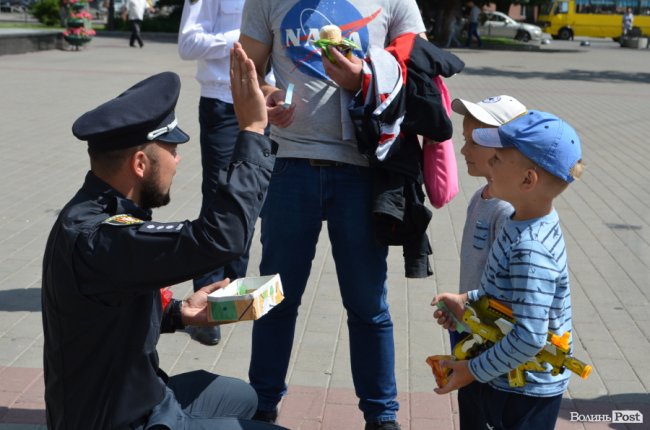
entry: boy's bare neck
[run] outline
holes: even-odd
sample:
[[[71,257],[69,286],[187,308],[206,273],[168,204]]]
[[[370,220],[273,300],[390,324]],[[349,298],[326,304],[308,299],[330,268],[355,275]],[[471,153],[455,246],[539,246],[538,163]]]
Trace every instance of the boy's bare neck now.
[[[489,184],[486,184],[483,189],[481,194],[481,198],[485,200],[488,200],[492,198],[490,191],[490,187]]]
[[[522,201],[518,202],[510,202],[514,208],[514,213],[511,220],[522,221],[539,218],[547,215],[551,213],[553,209],[553,199],[549,200]]]

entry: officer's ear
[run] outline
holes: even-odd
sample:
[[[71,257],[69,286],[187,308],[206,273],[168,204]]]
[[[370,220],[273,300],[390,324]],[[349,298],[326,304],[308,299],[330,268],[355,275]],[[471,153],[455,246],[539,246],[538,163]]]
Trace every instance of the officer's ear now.
[[[142,147],[138,147],[136,151],[131,155],[129,165],[130,163],[130,168],[134,175],[142,179],[147,173],[149,169],[150,171],[157,160],[155,152],[154,153],[156,145],[152,144],[147,145]]]
[[[143,178],[147,169],[149,162],[148,158],[144,151],[138,150],[132,154],[129,160],[129,166],[134,175],[139,178]]]

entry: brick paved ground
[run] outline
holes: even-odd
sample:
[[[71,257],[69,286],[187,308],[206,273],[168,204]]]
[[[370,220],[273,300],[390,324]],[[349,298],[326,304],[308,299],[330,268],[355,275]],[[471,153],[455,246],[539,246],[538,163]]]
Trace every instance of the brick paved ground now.
[[[468,65],[463,73],[446,81],[454,96],[474,100],[507,92],[534,108],[551,111],[570,121],[582,136],[587,173],[557,201],[567,242],[572,280],[576,354],[594,364],[595,370],[587,382],[574,377],[563,406],[557,429],[625,428],[605,423],[570,423],[571,412],[609,414],[614,409],[640,409],[650,422],[650,323],[650,216],[650,184],[647,123],[650,110],[650,51],[622,50],[612,43],[593,41],[590,48],[580,48],[577,42],[555,42],[541,52],[455,51]],[[183,159],[174,183],[171,205],[156,212],[157,220],[195,218],[200,204],[200,168],[197,114],[198,86],[193,79],[195,64],[179,60],[173,43],[146,42],[145,49],[130,49],[125,39],[97,38],[81,52],[50,51],[0,57],[0,129],[2,133],[0,231],[0,430],[31,430],[43,428],[42,339],[40,304],[40,265],[46,237],[59,209],[78,188],[88,167],[84,144],[73,138],[69,128],[77,116],[150,74],[169,69],[181,75],[183,87],[177,111],[182,128],[195,138],[181,149]],[[447,337],[433,323],[429,303],[433,294],[458,288],[458,251],[467,200],[482,181],[467,176],[460,157],[460,193],[450,205],[435,212],[429,231],[434,251],[434,276],[426,280],[405,280],[399,250],[390,251],[390,298],[397,348],[397,375],[401,400],[400,420],[406,430],[457,429],[455,396],[437,396],[431,392],[434,382],[424,359],[428,355],[447,351]],[[322,236],[299,318],[289,377],[290,391],[281,406],[280,423],[294,429],[335,430],[362,429],[362,417],[356,406],[349,367],[348,337],[327,238]],[[173,374],[199,368],[246,378],[250,347],[250,322],[224,327],[222,344],[209,348],[190,341],[185,333],[163,336],[159,346],[162,366]],[[255,239],[249,272],[256,275],[260,252],[259,239]],[[462,145],[459,116],[455,116],[457,150]],[[174,288],[179,296],[186,294],[191,288],[187,283]]]

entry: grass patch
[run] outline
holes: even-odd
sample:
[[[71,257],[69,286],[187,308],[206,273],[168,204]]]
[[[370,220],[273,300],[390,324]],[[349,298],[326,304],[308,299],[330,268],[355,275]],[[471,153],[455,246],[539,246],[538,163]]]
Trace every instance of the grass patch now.
[[[59,26],[47,26],[40,23],[32,22],[0,22],[0,29],[14,28],[25,29],[32,29],[59,30],[63,30],[63,28]]]
[[[494,37],[481,37],[483,43],[491,45],[510,45],[508,46],[517,45],[526,45],[529,43],[518,41],[512,38]]]
[[[529,43],[518,41],[513,38],[497,37],[487,37],[481,35],[481,40],[484,45],[488,45],[495,46],[493,45],[511,46],[515,46],[526,45]],[[464,38],[460,38],[460,41],[464,44],[467,40]],[[472,44],[474,47],[477,43],[475,39],[472,39]]]

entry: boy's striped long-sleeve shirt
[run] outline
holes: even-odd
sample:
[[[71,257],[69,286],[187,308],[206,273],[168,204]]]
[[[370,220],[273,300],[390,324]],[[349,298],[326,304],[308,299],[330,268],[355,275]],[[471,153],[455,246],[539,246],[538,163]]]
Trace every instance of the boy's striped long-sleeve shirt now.
[[[469,300],[474,301],[485,295],[511,307],[516,321],[513,330],[498,343],[469,362],[470,372],[481,382],[488,382],[496,389],[534,396],[546,397],[563,393],[567,386],[570,373],[567,369],[556,377],[550,374],[550,364],[546,372],[525,372],[526,384],[522,387],[509,387],[506,373],[534,357],[546,343],[548,330],[560,335],[571,330],[571,305],[566,250],[557,212],[553,211],[544,217],[523,221],[508,220],[492,246],[479,288],[469,292]]]

